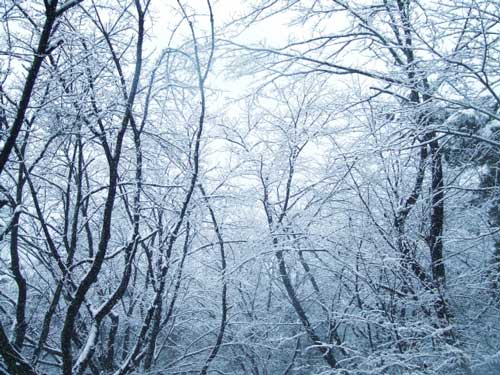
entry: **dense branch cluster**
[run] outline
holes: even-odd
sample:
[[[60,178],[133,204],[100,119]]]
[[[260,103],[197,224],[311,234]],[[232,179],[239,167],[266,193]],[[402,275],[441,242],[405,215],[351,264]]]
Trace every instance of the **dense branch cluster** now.
[[[3,0],[0,8],[0,375],[256,374],[419,375],[500,374],[500,2],[493,0],[256,0],[236,4],[232,1],[156,0]]]

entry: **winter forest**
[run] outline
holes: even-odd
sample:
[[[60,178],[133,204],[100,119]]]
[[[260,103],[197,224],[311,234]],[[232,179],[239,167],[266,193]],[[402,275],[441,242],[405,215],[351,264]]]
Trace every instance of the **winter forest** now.
[[[500,0],[0,0],[0,374],[8,375],[499,375],[500,370]]]

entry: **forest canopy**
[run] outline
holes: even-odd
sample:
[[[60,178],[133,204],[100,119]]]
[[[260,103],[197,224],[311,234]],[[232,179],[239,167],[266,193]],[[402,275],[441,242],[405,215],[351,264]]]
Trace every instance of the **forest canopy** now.
[[[500,3],[496,0],[32,0],[1,0],[0,11],[0,375],[225,375],[496,375],[500,373]]]

